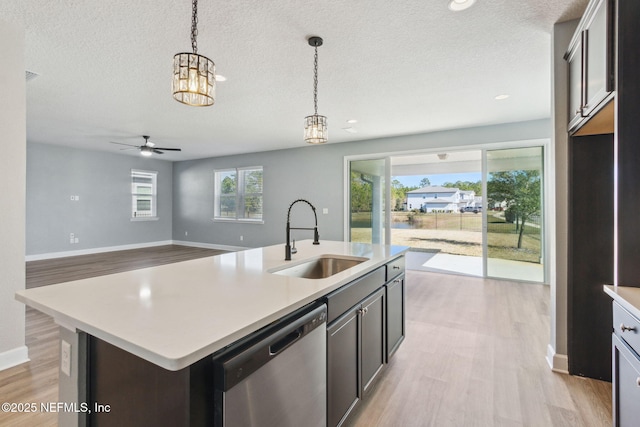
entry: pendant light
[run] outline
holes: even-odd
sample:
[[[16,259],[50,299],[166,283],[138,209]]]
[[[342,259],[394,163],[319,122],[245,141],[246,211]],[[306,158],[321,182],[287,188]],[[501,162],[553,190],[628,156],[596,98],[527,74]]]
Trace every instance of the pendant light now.
[[[215,100],[215,66],[214,62],[204,56],[197,53],[197,0],[192,0],[192,22],[191,33],[192,53],[179,53],[174,56],[173,67],[173,77],[172,86],[174,99],[182,103],[193,106],[209,106],[214,104]]]
[[[307,143],[315,144],[326,143],[328,139],[327,122],[327,117],[317,114],[317,95],[318,73],[318,47],[323,45],[323,39],[315,36],[309,38],[308,41],[309,45],[315,47],[314,64],[314,114],[306,117],[305,121],[304,138]]]

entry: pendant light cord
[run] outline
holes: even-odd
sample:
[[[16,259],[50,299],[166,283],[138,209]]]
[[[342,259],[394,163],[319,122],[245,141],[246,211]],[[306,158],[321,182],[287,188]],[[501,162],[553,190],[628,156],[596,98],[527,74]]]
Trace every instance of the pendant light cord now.
[[[198,20],[197,15],[197,0],[193,0],[192,3],[192,20],[191,37],[192,49],[194,54],[197,54],[197,40],[196,40],[198,32],[197,27]]]
[[[315,115],[317,115],[318,108],[317,103],[317,96],[318,74],[318,47],[316,43],[315,47],[314,64],[314,107]]]

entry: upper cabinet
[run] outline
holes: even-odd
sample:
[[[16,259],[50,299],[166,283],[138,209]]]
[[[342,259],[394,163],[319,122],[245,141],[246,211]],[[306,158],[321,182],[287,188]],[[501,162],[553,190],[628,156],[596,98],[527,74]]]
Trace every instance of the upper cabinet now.
[[[568,126],[570,134],[586,134],[613,133],[613,103],[608,103],[614,96],[614,0],[592,0],[589,4],[585,13],[573,37],[565,57],[568,62],[569,76],[569,122]]]

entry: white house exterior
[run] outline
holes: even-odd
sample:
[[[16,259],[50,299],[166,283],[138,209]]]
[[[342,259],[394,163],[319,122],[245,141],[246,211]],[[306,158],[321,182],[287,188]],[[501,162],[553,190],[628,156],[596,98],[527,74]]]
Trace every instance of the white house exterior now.
[[[475,206],[475,191],[463,191],[457,188],[452,188],[437,186],[428,186],[423,188],[407,192],[407,210],[412,210],[417,209],[423,212],[458,212],[462,207],[469,206]]]

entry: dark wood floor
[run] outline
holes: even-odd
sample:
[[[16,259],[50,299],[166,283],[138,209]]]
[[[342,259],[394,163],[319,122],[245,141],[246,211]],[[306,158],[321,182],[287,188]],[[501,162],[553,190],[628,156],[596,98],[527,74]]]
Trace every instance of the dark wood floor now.
[[[165,245],[139,249],[118,251],[36,261],[26,262],[26,289],[30,288],[99,276],[109,274],[172,263],[215,255],[226,252],[221,250],[175,245]]]
[[[544,358],[549,336],[549,288],[542,285],[526,285],[509,282],[416,271],[407,271],[407,337],[378,382],[372,396],[360,409],[350,424],[363,427],[430,426],[611,426],[611,387],[609,383],[552,373]],[[59,358],[58,329],[50,317],[32,309],[26,309],[26,340],[31,361],[0,372],[0,400],[8,402],[56,402]],[[216,251],[174,246],[144,249],[27,263],[27,288],[212,255]],[[0,426],[57,426],[56,413],[37,413],[30,414],[0,413]]]

